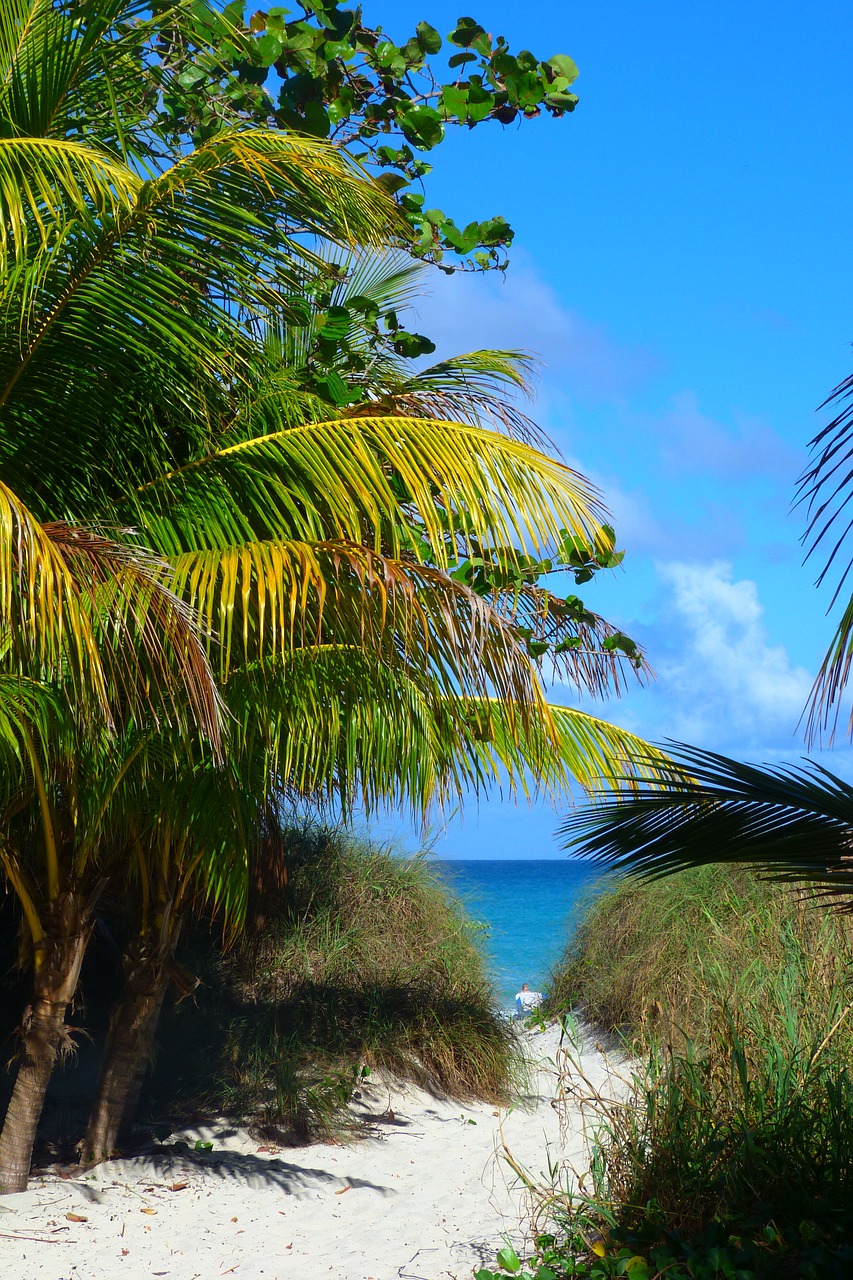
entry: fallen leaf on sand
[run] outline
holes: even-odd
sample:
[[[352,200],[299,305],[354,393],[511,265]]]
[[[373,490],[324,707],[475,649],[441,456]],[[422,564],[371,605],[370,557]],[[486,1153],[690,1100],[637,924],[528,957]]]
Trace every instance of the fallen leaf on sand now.
[[[140,1211],[141,1213],[149,1215],[156,1215],[157,1210],[150,1207],[143,1207]]]
[[[171,1185],[171,1191],[176,1192],[186,1189],[189,1184],[186,1182],[176,1182]]]
[[[341,1195],[347,1192],[352,1189],[351,1185],[348,1185],[340,1189],[335,1192],[336,1195]]]
[[[67,1220],[77,1223],[85,1223],[89,1219],[85,1216],[79,1215],[72,1212],[67,1212],[65,1216]]]

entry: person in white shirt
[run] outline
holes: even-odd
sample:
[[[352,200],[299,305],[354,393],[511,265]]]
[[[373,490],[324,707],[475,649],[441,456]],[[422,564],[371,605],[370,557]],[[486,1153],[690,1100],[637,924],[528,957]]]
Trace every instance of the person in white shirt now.
[[[517,1016],[522,1017],[530,1013],[541,1005],[543,997],[541,992],[531,991],[527,983],[524,982],[515,997]]]

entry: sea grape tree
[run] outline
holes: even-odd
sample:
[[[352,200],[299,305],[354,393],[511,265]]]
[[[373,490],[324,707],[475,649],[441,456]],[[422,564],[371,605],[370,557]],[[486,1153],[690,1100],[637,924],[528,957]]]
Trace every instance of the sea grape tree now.
[[[145,32],[156,56],[148,62],[151,100],[157,104],[156,129],[160,136],[198,145],[238,121],[320,136],[350,150],[397,199],[412,229],[414,251],[448,270],[505,268],[514,230],[499,213],[458,226],[453,216],[430,204],[427,193],[432,156],[451,128],[471,129],[486,124],[506,126],[544,115],[559,118],[574,110],[578,99],[572,88],[579,71],[570,56],[558,53],[543,59],[525,49],[513,53],[503,35],[494,35],[472,17],[460,17],[445,38],[426,20],[402,38],[363,21],[362,7],[341,7],[333,0],[299,0],[290,7],[278,6],[247,13],[241,0],[234,0],[218,16],[206,5],[191,6],[174,22],[172,5],[156,4]]]

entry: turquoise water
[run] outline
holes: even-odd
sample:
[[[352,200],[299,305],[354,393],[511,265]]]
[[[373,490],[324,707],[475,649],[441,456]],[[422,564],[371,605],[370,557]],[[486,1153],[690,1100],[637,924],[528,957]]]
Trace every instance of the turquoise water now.
[[[485,925],[484,942],[494,983],[502,1005],[512,1006],[516,992],[526,980],[532,989],[546,990],[549,972],[558,959],[578,915],[578,904],[601,876],[600,870],[581,861],[559,860],[435,861],[435,867],[464,904],[473,919]]]

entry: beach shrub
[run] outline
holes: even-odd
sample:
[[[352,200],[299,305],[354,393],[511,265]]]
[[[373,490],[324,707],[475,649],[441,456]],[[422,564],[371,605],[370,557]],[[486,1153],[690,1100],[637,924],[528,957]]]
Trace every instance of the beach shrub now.
[[[554,1215],[568,1240],[583,1226],[605,1238],[610,1256],[625,1248],[649,1260],[652,1249],[667,1249],[686,1274],[826,1276],[852,1274],[853,1252],[853,1082],[849,1066],[853,1049],[850,929],[847,917],[829,914],[818,902],[756,879],[749,872],[719,866],[642,884],[625,880],[596,898],[568,948],[553,983],[552,1007],[576,1007],[593,1023],[620,1036],[634,1059],[629,1090],[622,1104],[598,1106],[591,1177],[583,1193],[568,1187]]]
[[[850,917],[822,910],[811,897],[762,880],[746,869],[717,865],[645,883],[625,877],[591,898],[552,978],[550,1009],[557,1013],[580,1007],[588,1021],[606,1030],[619,1032],[642,1052],[656,1042],[707,1042],[720,1006],[726,1005],[756,1029],[784,1031],[792,1015],[780,992],[795,1002],[802,1029],[819,1030],[848,984],[852,954]],[[842,1031],[838,1046],[853,1049],[853,1025]]]
[[[222,1113],[251,1120],[256,1126],[296,1139],[341,1129],[348,1100],[370,1072],[381,1071],[455,1098],[507,1102],[520,1075],[520,1057],[511,1025],[500,1017],[476,940],[477,931],[424,857],[404,858],[336,830],[311,825],[288,831],[286,842],[287,883],[277,912],[225,955],[209,940],[195,936],[193,963],[204,982],[195,998],[167,1011],[150,1102],[177,1115]]]

